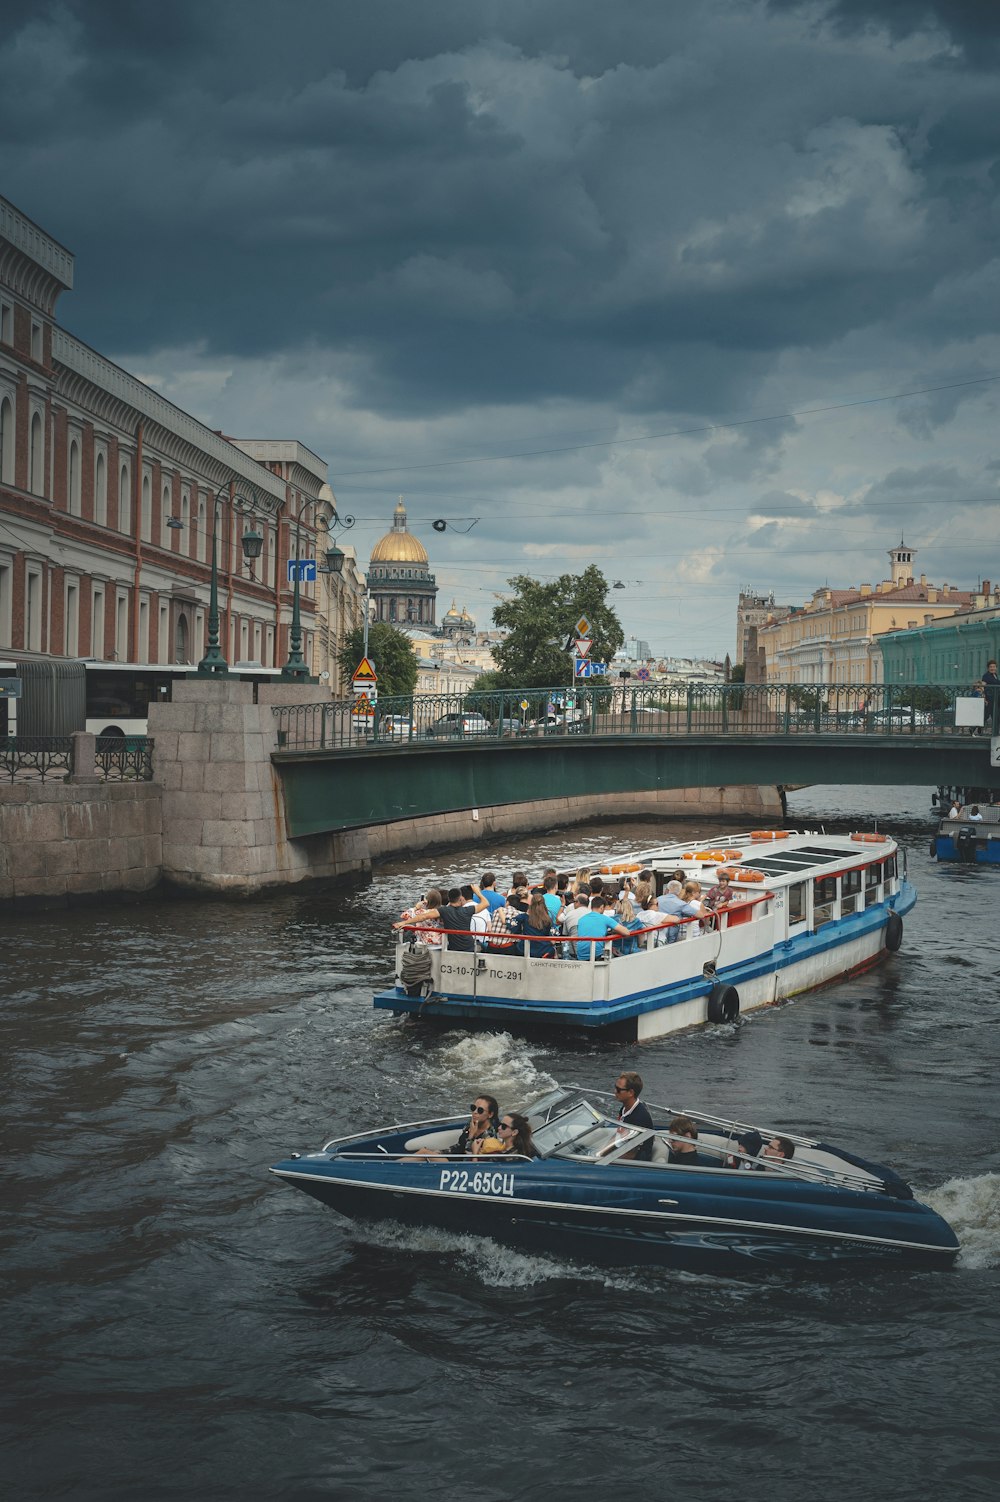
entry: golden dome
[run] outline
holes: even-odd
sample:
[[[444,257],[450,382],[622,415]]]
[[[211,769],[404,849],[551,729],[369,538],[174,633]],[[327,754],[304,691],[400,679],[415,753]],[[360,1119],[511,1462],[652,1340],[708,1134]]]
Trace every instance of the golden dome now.
[[[371,554],[370,563],[413,563],[427,565],[428,555],[420,541],[406,530],[406,511],[401,497],[394,511],[392,530],[377,542]]]

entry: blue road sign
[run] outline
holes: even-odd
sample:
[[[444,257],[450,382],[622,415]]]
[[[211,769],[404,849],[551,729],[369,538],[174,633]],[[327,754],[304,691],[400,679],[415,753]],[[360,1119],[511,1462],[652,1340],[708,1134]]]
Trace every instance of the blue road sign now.
[[[0,678],[0,698],[17,698],[21,697],[22,691],[22,680],[17,677],[10,677],[6,678]]]
[[[649,681],[651,675],[648,668],[643,667],[638,669],[636,675],[637,679],[644,682]]]
[[[577,678],[588,678],[591,676],[593,665],[589,659],[579,657],[575,657],[574,662],[574,676]]]
[[[591,662],[590,667],[591,671],[590,676],[601,676],[607,673],[607,662]]]
[[[289,584],[294,583],[297,574],[300,583],[315,583],[317,578],[317,564],[315,559],[288,559],[287,564],[287,580]]]

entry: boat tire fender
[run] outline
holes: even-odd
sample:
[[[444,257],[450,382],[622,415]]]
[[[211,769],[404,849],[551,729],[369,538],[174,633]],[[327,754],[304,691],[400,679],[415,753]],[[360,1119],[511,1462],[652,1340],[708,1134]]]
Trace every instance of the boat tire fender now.
[[[735,1021],[739,1014],[740,1008],[739,993],[734,986],[718,982],[712,989],[708,998],[708,1020],[713,1023],[730,1023]]]
[[[887,918],[885,932],[885,947],[887,951],[893,952],[898,951],[902,943],[903,931],[903,920],[899,913],[890,910]]]

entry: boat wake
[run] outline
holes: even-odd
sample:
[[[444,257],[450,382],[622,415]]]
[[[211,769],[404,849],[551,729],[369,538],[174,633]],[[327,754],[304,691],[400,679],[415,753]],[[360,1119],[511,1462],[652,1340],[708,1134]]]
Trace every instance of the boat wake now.
[[[499,1099],[503,1108],[554,1088],[557,1082],[534,1061],[543,1050],[536,1048],[530,1053],[525,1042],[505,1032],[469,1034],[454,1030],[440,1038],[435,1047],[414,1062],[436,1095],[451,1099],[458,1084],[465,1093],[487,1090]]]
[[[461,1262],[463,1278],[473,1277],[487,1288],[528,1288],[556,1281],[572,1280],[593,1283],[609,1289],[632,1291],[649,1289],[650,1278],[621,1269],[601,1269],[582,1262],[564,1262],[555,1257],[517,1251],[487,1237],[460,1234],[429,1227],[423,1228],[368,1222],[364,1229],[364,1245],[413,1254],[429,1254],[437,1258],[453,1256]]]
[[[952,1179],[926,1194],[925,1201],[952,1226],[961,1244],[958,1267],[975,1270],[1000,1266],[1000,1174],[992,1173],[970,1178]]]

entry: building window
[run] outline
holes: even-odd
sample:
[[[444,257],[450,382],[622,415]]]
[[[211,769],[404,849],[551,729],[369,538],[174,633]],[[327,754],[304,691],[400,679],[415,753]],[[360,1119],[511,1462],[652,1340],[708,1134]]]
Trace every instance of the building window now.
[[[13,306],[5,301],[0,303],[0,342],[9,346],[13,345]]]
[[[104,614],[105,598],[103,586],[95,586],[92,601],[92,622],[91,633],[92,637],[91,654],[95,658],[103,659],[105,655],[105,629]]]
[[[24,647],[27,651],[42,652],[42,575],[40,569],[28,567],[26,578]]]
[[[30,429],[29,464],[29,490],[36,495],[44,495],[44,437],[42,416],[37,411],[32,414]]]
[[[128,636],[128,596],[123,593],[118,593],[116,597],[115,630],[115,654],[118,661],[124,662],[129,660]]]
[[[198,560],[204,562],[206,558],[207,548],[206,525],[206,505],[204,497],[200,496],[198,501],[196,555]]]
[[[121,468],[119,482],[119,518],[118,527],[123,534],[130,535],[132,530],[132,503],[130,477],[128,466],[123,464]]]
[[[182,524],[181,539],[181,551],[190,554],[191,548],[190,525],[190,492],[186,489],[182,489],[181,500],[181,520]]]
[[[170,545],[170,530],[167,525],[168,521],[172,516],[172,493],[170,483],[165,481],[162,488],[161,503],[162,507],[160,545],[166,547]]]
[[[107,465],[105,456],[102,451],[98,451],[95,462],[94,505],[94,519],[97,524],[103,526],[107,526]]]
[[[145,663],[149,662],[149,599],[142,598],[139,605],[139,657],[141,662]]]
[[[82,504],[81,448],[78,440],[75,436],[70,442],[69,446],[67,479],[68,483],[68,510],[71,515],[81,515]]]
[[[0,559],[0,646],[11,647],[12,585],[12,569],[10,563]]]
[[[175,661],[179,664],[185,664],[189,662],[189,633],[187,617],[184,612],[180,612],[177,617],[175,637]]]
[[[159,610],[157,661],[162,664],[168,660],[169,644],[169,608],[167,604],[161,602]]]
[[[69,657],[79,657],[79,589],[77,580],[67,580],[65,584],[64,605],[64,621],[65,655]]]
[[[15,451],[14,447],[15,435],[14,412],[13,403],[7,395],[0,402],[0,482],[13,485],[15,468]]]
[[[42,325],[36,321],[32,319],[31,329],[30,351],[32,360],[39,364],[43,362],[43,348]]]
[[[141,540],[150,540],[151,536],[151,482],[149,474],[144,474],[142,478],[141,493],[140,534]]]

